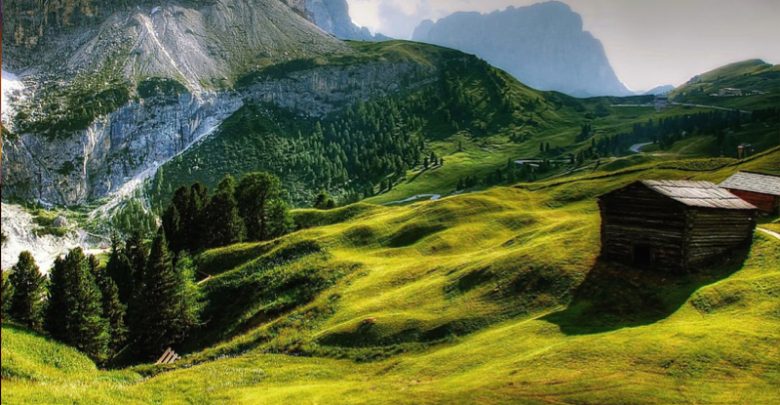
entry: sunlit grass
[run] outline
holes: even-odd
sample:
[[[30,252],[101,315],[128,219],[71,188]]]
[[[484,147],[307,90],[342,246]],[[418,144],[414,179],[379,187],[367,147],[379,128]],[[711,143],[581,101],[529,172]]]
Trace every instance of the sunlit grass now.
[[[259,295],[249,306],[230,306],[230,296],[222,297],[225,316],[235,316],[219,343],[186,356],[174,366],[161,369],[145,366],[123,371],[99,371],[85,357],[68,348],[16,328],[3,327],[3,403],[414,403],[777,403],[780,394],[780,240],[758,233],[744,263],[725,263],[688,276],[654,276],[598,262],[599,219],[595,196],[641,178],[684,178],[720,181],[739,169],[780,170],[780,152],[775,151],[746,162],[724,161],[669,162],[508,187],[398,207],[365,206],[352,212],[304,212],[312,226],[269,244],[247,244],[211,251],[201,257],[201,267],[220,275],[202,286],[213,293],[231,282],[255,291],[255,281],[274,275],[302,275],[317,285],[313,295]],[[294,305],[256,325],[251,323],[259,309],[292,296]],[[593,279],[593,273],[606,265],[614,279]],[[582,285],[594,284],[599,294],[582,294]],[[598,300],[618,300],[614,311]],[[260,265],[265,262],[279,263],[275,268]]]

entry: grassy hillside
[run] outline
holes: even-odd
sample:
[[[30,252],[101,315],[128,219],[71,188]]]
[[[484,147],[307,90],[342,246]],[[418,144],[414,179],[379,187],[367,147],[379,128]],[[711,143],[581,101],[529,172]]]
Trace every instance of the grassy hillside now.
[[[596,196],[640,178],[678,178],[720,181],[739,169],[780,173],[780,151],[776,149],[749,160],[715,159],[650,162],[622,169],[604,167],[572,176],[403,206],[386,207],[364,204],[331,212],[303,211],[296,214],[311,227],[270,243],[238,245],[205,253],[200,259],[200,270],[216,276],[201,285],[213,316],[188,346],[193,351],[173,367],[142,366],[122,372],[101,372],[86,364],[71,376],[64,376],[68,366],[46,363],[47,356],[28,355],[29,347],[46,347],[38,353],[66,349],[8,326],[3,329],[3,403],[26,403],[45,396],[55,403],[78,402],[106,403],[120,397],[124,402],[277,403],[416,403],[477,402],[486,403],[776,403],[780,375],[780,241],[757,232],[751,251],[689,276],[674,276],[643,272],[598,260],[599,234]],[[29,359],[29,366],[6,362],[6,352]],[[38,368],[55,377],[35,377]]]
[[[684,85],[674,90],[670,95],[675,101],[713,105],[750,110],[772,107],[776,107],[780,101],[780,66],[769,64],[761,60],[750,60],[728,65],[697,76]],[[746,93],[757,91],[762,94],[749,94],[739,97],[714,97],[721,89],[734,88],[739,89]]]
[[[501,132],[523,133],[526,138],[540,129],[560,126],[564,117],[573,116],[580,103],[566,96],[536,92],[475,57],[440,47],[400,41],[390,41],[381,43],[351,43],[354,52],[329,58],[302,59],[257,70],[238,79],[239,91],[248,91],[268,80],[295,78],[299,75],[346,76],[350,87],[336,89],[331,93],[354,92],[351,96],[333,103],[333,110],[323,116],[251,101],[227,120],[213,136],[162,167],[152,187],[153,198],[165,202],[176,187],[199,180],[212,187],[227,173],[239,176],[247,172],[262,170],[273,172],[281,177],[290,191],[290,200],[301,205],[307,204],[320,189],[327,189],[340,196],[342,200],[358,199],[379,192],[386,181],[394,180],[407,170],[423,166],[423,160],[433,149],[431,141],[447,139],[460,132],[475,138],[482,138]],[[387,90],[385,84],[371,81],[371,72],[378,66],[397,79],[403,90]],[[324,91],[313,98],[331,97]],[[353,84],[351,77],[364,78]]]

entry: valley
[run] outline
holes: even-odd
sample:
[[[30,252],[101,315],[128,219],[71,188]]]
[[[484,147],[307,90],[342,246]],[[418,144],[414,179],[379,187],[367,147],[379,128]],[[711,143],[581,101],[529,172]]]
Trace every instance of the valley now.
[[[198,403],[481,404],[773,404],[780,398],[780,219],[772,209],[780,199],[780,80],[778,65],[751,59],[703,72],[665,94],[632,95],[612,69],[602,44],[570,5],[555,1],[489,13],[459,13],[419,26],[413,41],[391,39],[353,22],[345,0],[285,0],[57,1],[9,0],[3,3],[2,200],[2,402],[10,404]],[[655,251],[645,242],[631,245],[627,265],[603,254],[606,211],[599,197],[644,180],[721,182],[738,173],[767,176],[731,194],[725,188],[691,189],[664,207],[626,234],[667,233]],[[739,201],[745,234],[738,246],[687,271],[674,271],[655,259],[693,232],[695,213],[676,211],[692,199],[723,215],[722,205]],[[706,214],[712,235],[710,241],[725,238]],[[683,227],[679,235],[663,227]]]
[[[775,150],[745,161],[678,161],[505,188],[398,207],[359,205],[330,212],[311,212],[322,225],[292,234],[264,249],[263,244],[246,244],[207,252],[201,260],[205,270],[215,275],[201,287],[208,296],[220,297],[239,280],[250,280],[256,266],[284,250],[312,244],[318,248],[282,263],[277,272],[330,278],[330,286],[270,322],[247,328],[271,301],[221,301],[220,344],[190,354],[172,366],[141,366],[121,371],[99,371],[78,353],[14,327],[3,326],[4,401],[23,403],[43,392],[56,403],[77,399],[103,403],[117,397],[130,402],[177,401],[198,398],[202,402],[368,402],[436,403],[457,400],[503,402],[507,400],[614,403],[629,395],[640,403],[678,402],[681,396],[716,402],[771,401],[777,380],[776,364],[778,341],[777,299],[772,292],[780,281],[778,240],[758,232],[745,262],[728,262],[695,275],[677,276],[672,284],[646,273],[598,261],[598,215],[593,196],[640,178],[686,178],[720,181],[736,170],[761,170],[780,174],[780,154]],[[194,348],[208,343],[195,340],[187,344]],[[51,362],[54,352],[67,361]],[[618,296],[600,294],[606,287]],[[229,268],[219,267],[230,256]],[[252,296],[229,294],[241,300]]]

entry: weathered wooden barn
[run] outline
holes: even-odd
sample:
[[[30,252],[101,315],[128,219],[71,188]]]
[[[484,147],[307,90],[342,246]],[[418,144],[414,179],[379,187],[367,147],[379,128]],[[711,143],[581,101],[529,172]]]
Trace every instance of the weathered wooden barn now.
[[[639,267],[651,267],[660,271],[685,271],[739,248],[750,244],[755,227],[756,207],[712,183],[696,181],[639,181],[599,197],[602,221],[601,228],[602,258],[621,262]]]
[[[780,213],[780,176],[747,172],[739,172],[720,184],[720,186],[755,206],[763,212],[770,214],[776,214]]]

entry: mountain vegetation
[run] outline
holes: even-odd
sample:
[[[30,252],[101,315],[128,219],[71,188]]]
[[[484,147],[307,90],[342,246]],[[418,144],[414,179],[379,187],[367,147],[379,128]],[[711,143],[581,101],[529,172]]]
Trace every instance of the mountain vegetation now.
[[[780,175],[780,147],[776,68],[759,61],[740,62],[703,75],[671,93],[669,102],[649,96],[576,98],[553,91],[536,90],[477,57],[444,47],[404,41],[341,42],[310,22],[315,5],[343,13],[344,1],[294,0],[55,1],[10,0],[4,3],[4,68],[22,72],[27,93],[3,138],[4,243],[15,243],[29,222],[29,251],[21,254],[2,280],[2,403],[9,403],[498,403],[777,403],[780,399],[780,245],[778,216],[762,216],[750,246],[683,275],[661,267],[647,271],[601,258],[599,196],[640,180],[671,179],[720,182],[742,170]],[[480,21],[456,33],[479,41],[472,28],[520,20],[522,30],[556,13],[565,26],[547,25],[572,38],[573,50],[547,44],[553,54],[598,55],[586,81],[618,94],[624,90],[603,60],[600,43],[582,31],[581,19],[563,4],[554,2],[487,15],[456,15],[426,28],[432,36],[454,21]],[[40,241],[67,235],[66,252],[51,267],[36,259]],[[6,201],[14,201],[30,221],[7,221]],[[583,79],[576,60],[565,62],[559,77]],[[154,363],[170,349],[178,354],[171,364]],[[92,241],[101,253],[72,245]]]
[[[326,189],[347,202],[370,196],[385,189],[410,169],[421,167],[431,151],[426,142],[447,138],[461,131],[476,137],[483,137],[506,128],[536,128],[560,121],[560,115],[568,113],[579,105],[575,100],[559,95],[547,95],[533,91],[482,61],[445,49],[400,42],[388,42],[380,44],[354,44],[358,59],[397,59],[405,63],[412,63],[422,69],[436,68],[428,83],[398,93],[362,101],[346,102],[324,117],[312,117],[300,112],[263,103],[246,105],[229,118],[213,136],[174,159],[159,170],[151,188],[155,201],[167,201],[176,185],[199,181],[213,188],[226,172],[237,177],[252,171],[269,171],[279,176],[290,191],[290,201],[296,204],[310,203],[315,195],[311,190]],[[316,71],[355,61],[337,57],[331,61],[311,61],[295,65],[304,71]],[[256,79],[275,73],[264,71],[241,80],[249,87]],[[283,69],[289,75],[291,67]]]
[[[190,353],[172,366],[140,366],[119,371],[98,371],[89,359],[67,347],[18,326],[3,324],[3,398],[10,403],[21,403],[44,394],[53,402],[88,401],[102,403],[119,398],[133,402],[176,401],[196,397],[205,402],[297,402],[318,401],[402,403],[462,401],[538,401],[620,403],[631,397],[639,403],[665,403],[679,401],[679,393],[703,402],[774,402],[778,375],[773,372],[778,342],[777,301],[772,292],[778,282],[778,240],[758,232],[747,254],[688,275],[649,273],[598,259],[598,208],[593,197],[641,178],[683,178],[720,181],[740,169],[780,174],[780,152],[775,149],[746,160],[727,159],[685,160],[643,164],[613,172],[604,166],[594,172],[397,207],[362,205],[305,213],[316,226],[270,241],[228,246],[197,255],[198,268],[213,277],[196,287],[204,296],[203,322],[180,348]]]
[[[675,101],[691,103],[707,104],[742,109],[759,109],[776,107],[780,101],[779,90],[780,66],[769,64],[761,60],[748,60],[721,67],[694,77],[688,83],[675,89],[669,94]]]

